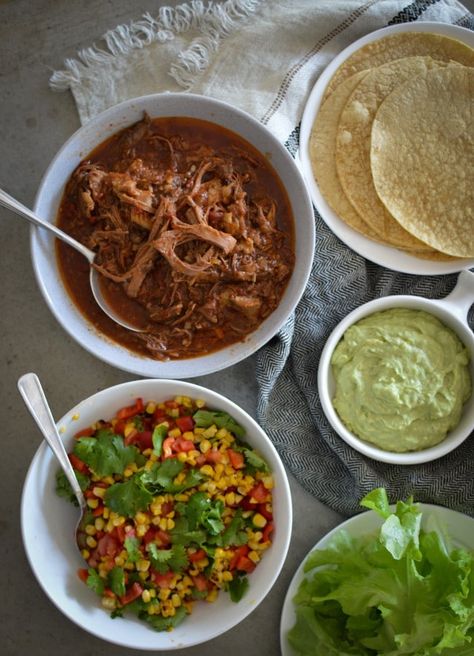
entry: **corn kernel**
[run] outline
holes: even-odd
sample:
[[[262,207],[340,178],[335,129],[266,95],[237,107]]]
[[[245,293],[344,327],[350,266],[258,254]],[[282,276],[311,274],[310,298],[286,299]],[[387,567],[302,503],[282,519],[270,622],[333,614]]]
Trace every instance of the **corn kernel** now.
[[[167,519],[165,518],[161,518],[158,525],[160,529],[166,531],[167,529]]]
[[[103,511],[103,515],[101,516],[105,519],[108,519],[110,515],[110,511],[106,506]]]
[[[149,572],[139,572],[138,575],[142,581],[146,581],[146,580],[149,576]]]
[[[177,455],[177,457],[178,461],[182,462],[186,462],[188,460],[188,456],[186,452],[179,452]]]
[[[85,528],[85,530],[86,534],[91,536],[95,535],[97,531],[94,525],[87,525]]]
[[[171,590],[168,588],[163,588],[159,591],[158,596],[158,598],[162,601],[164,601],[168,599],[171,593]]]
[[[88,560],[90,556],[90,552],[86,549],[83,549],[81,552],[81,554],[84,560]]]
[[[87,536],[86,541],[87,546],[93,549],[94,548],[97,546],[97,541],[91,536]]]
[[[148,522],[148,518],[147,515],[140,511],[136,513],[135,518],[135,522],[138,524],[145,524]]]
[[[148,414],[152,414],[155,412],[156,408],[156,403],[152,402],[148,402],[145,408],[145,412]]]
[[[174,607],[179,607],[181,604],[181,599],[179,595],[180,594],[174,593],[171,597],[171,601]]]
[[[141,597],[144,603],[149,603],[151,599],[150,591],[146,589],[144,590],[143,591]]]
[[[166,520],[167,526],[167,530],[172,530],[175,526],[175,521],[171,518],[167,518],[167,522]]]
[[[203,465],[200,469],[200,472],[210,477],[213,477],[214,471],[212,467],[210,465],[206,464],[207,465]]]
[[[217,588],[213,588],[215,589],[210,590],[206,598],[206,601],[210,603],[212,603],[216,601],[218,595],[218,591]]]
[[[116,526],[114,527],[121,526],[125,523],[126,520],[125,517],[118,516],[120,517],[116,517],[113,521],[113,525]]]
[[[205,430],[202,435],[206,438],[214,438],[218,430],[216,425],[212,425],[206,429]]]
[[[126,562],[124,558],[120,556],[116,556],[114,560],[116,566],[121,567],[123,567],[125,563]]]
[[[87,503],[88,507],[92,509],[96,509],[97,508],[99,504],[99,500],[97,499],[89,498],[88,500],[87,498]]]
[[[254,550],[253,550],[248,553],[248,557],[252,562],[257,563],[260,559],[260,555]]]
[[[127,438],[131,436],[132,434],[137,432],[136,428],[133,422],[129,422],[125,425],[124,432],[124,437]]]
[[[137,567],[137,572],[147,572],[150,568],[150,561],[143,558],[142,559],[138,561],[135,565],[136,569]]]
[[[223,572],[222,573],[222,580],[227,582],[233,580],[233,574],[229,571],[225,571]]]
[[[194,433],[191,431],[184,431],[182,437],[188,440],[194,441]]]
[[[105,523],[104,519],[101,517],[97,517],[95,520],[94,525],[96,529],[96,530],[101,531],[104,529]]]
[[[253,525],[259,528],[263,528],[267,523],[267,521],[265,517],[259,513],[255,513],[252,519],[252,521]]]
[[[93,494],[97,497],[102,498],[104,497],[106,491],[105,488],[97,486],[94,486],[93,491],[92,489]]]
[[[110,597],[103,597],[101,601],[102,606],[108,610],[114,610],[116,606],[116,602],[114,598]]]
[[[223,428],[220,428],[216,433],[216,437],[219,439],[225,438],[228,436],[228,432],[227,429]]]
[[[205,401],[201,399],[197,399],[196,401],[195,399],[195,404],[197,408],[201,408],[205,406]]]
[[[138,537],[142,537],[147,533],[148,529],[148,525],[138,525],[136,528],[136,533]]]
[[[209,440],[205,439],[204,439],[200,441],[199,448],[202,453],[206,453],[211,448],[211,444]]]
[[[233,505],[235,504],[235,496],[234,492],[230,492],[225,494],[225,503],[232,506]]]

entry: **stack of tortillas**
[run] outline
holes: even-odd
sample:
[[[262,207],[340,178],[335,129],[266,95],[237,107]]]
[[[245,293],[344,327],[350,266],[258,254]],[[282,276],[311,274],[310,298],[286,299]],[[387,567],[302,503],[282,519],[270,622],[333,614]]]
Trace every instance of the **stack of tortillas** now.
[[[330,81],[311,133],[310,154],[314,175],[322,194],[339,217],[354,229],[373,240],[401,249],[419,257],[436,260],[474,257],[474,49],[452,38],[424,32],[403,32],[369,43],[353,53],[339,68]]]

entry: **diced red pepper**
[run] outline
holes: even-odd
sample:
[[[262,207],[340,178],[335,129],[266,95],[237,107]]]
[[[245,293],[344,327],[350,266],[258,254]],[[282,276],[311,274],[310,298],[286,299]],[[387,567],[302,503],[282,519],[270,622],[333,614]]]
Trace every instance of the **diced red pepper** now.
[[[182,437],[178,437],[177,439],[176,437],[175,449],[177,453],[182,452],[188,452],[194,449],[194,442],[191,440],[186,439]]]
[[[234,469],[240,469],[244,467],[244,457],[242,453],[234,451],[233,449],[229,448],[226,450],[231,464]]]
[[[120,546],[118,540],[110,534],[105,534],[98,542],[97,551],[100,556],[104,556],[115,557],[120,549]]]
[[[110,534],[113,538],[117,540],[120,544],[124,544],[123,543],[128,534],[127,533],[124,526],[122,525],[123,526],[118,526],[114,527]]]
[[[176,418],[176,424],[181,431],[184,432],[189,431],[193,431],[195,423],[192,417],[190,416],[183,416]]]
[[[166,589],[170,587],[171,582],[175,575],[172,571],[169,571],[164,574],[159,573],[152,570],[151,577],[153,581],[158,587]]]
[[[178,408],[179,406],[179,404],[174,400],[168,400],[164,402],[164,404],[167,408],[174,409]]]
[[[117,412],[117,419],[127,419],[139,414],[144,411],[144,406],[142,398],[136,398],[135,404],[125,407],[121,409]]]
[[[269,497],[269,491],[265,487],[261,481],[251,489],[248,495],[251,501],[254,501],[259,504],[268,501]]]
[[[208,462],[214,464],[221,462],[223,455],[221,452],[216,449],[210,449],[205,454],[207,463]]]
[[[127,422],[125,419],[121,419],[116,422],[114,426],[114,433],[120,435],[124,435],[125,425],[126,427]]]
[[[197,575],[192,577],[193,582],[196,589],[200,592],[206,591],[208,588],[208,581],[203,574],[199,574]]]
[[[270,536],[273,532],[274,528],[274,524],[270,522],[269,521],[263,529],[262,534],[262,542],[266,542],[270,540]]]
[[[86,568],[81,568],[77,570],[77,574],[80,580],[84,582],[87,582],[88,576],[89,576],[88,571]]]
[[[195,562],[201,560],[206,557],[206,552],[202,549],[198,549],[198,550],[192,553],[188,554],[188,558],[190,562]]]
[[[115,598],[116,596],[114,592],[109,588],[105,588],[103,593],[103,597],[104,596],[111,598]]]
[[[273,516],[272,512],[268,509],[268,505],[265,503],[263,503],[258,505],[258,511],[267,521],[271,521],[273,520]]]
[[[241,556],[243,557],[240,557],[237,563],[236,568],[238,571],[242,571],[248,573],[249,573],[253,572],[256,566],[256,565],[251,559],[246,556]]]
[[[68,456],[73,468],[82,473],[88,473],[89,470],[87,465],[81,460],[73,453],[69,453]]]
[[[229,563],[229,570],[233,571],[236,567],[241,557],[246,557],[250,550],[248,545],[241,545],[235,549],[234,553]]]
[[[95,431],[92,427],[82,429],[75,434],[75,438],[85,437],[89,437],[94,435]]]
[[[167,459],[168,458],[173,457],[174,453],[173,454],[175,443],[176,438],[172,437],[167,437],[164,441],[162,447],[162,455],[163,459]]]
[[[103,505],[99,505],[98,507],[92,510],[92,513],[94,517],[99,517],[103,515],[104,508]]]
[[[152,435],[152,431],[145,430],[147,431],[138,432],[133,443],[138,444],[141,450],[153,448]]]
[[[143,587],[137,582],[134,582],[126,592],[125,595],[120,597],[120,601],[121,605],[125,605],[131,602],[140,597],[143,591]]]

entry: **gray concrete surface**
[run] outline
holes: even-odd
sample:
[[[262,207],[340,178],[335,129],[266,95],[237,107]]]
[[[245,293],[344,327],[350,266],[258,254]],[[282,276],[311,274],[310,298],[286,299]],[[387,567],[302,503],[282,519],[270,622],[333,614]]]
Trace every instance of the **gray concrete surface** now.
[[[80,400],[100,389],[128,380],[133,377],[95,359],[69,338],[52,316],[38,290],[30,262],[28,226],[0,207],[1,242],[0,277],[2,289],[2,309],[0,313],[1,435],[0,470],[0,541],[2,593],[0,597],[0,653],[6,656],[113,656],[133,653],[95,638],[77,627],[62,615],[39,588],[25,558],[20,533],[20,504],[22,485],[31,459],[40,442],[40,437],[20,399],[16,386],[19,375],[34,370],[42,380],[55,416],[59,417]],[[63,60],[100,37],[105,30],[149,11],[153,14],[162,2],[141,0],[131,3],[125,0],[0,0],[0,185],[28,206],[32,206],[37,187],[50,160],[61,145],[80,126],[71,94],[54,94],[47,86],[52,70],[61,67]],[[279,653],[279,621],[284,595],[294,572],[309,548],[329,529],[338,523],[340,518],[306,493],[297,482],[291,479],[294,509],[294,526],[290,551],[282,573],[268,597],[242,624],[211,642],[174,654],[242,656],[275,655]],[[224,393],[255,416],[254,361],[250,359],[232,368],[193,381]],[[474,0],[465,3],[473,7]]]

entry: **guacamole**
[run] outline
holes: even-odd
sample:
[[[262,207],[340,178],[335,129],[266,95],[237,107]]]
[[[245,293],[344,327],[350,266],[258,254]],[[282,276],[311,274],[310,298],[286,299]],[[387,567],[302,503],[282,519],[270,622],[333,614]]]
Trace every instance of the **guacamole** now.
[[[471,379],[468,367],[469,355],[466,348],[453,331],[427,312],[405,308],[395,308],[375,313],[352,325],[335,348],[331,361],[336,387],[333,405],[345,426],[358,437],[385,450],[395,452],[418,451],[439,443],[459,423],[463,406],[471,394]]]

